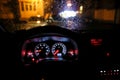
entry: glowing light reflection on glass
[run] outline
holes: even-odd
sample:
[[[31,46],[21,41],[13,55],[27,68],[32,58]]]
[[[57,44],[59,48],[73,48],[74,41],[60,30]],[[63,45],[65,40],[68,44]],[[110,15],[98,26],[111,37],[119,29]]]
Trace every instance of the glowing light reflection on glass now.
[[[52,40],[59,41],[64,41],[65,42],[69,40],[68,38],[63,37],[59,37],[55,36],[57,37],[52,37],[51,36]]]

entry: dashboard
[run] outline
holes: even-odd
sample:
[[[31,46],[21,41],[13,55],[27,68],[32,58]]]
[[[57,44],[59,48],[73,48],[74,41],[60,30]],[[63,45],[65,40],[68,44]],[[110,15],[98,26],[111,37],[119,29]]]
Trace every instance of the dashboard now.
[[[119,34],[119,30],[92,30],[90,31],[82,30],[78,33],[67,30],[64,28],[57,27],[53,26],[49,26],[45,27],[42,27],[16,33],[14,40],[11,41],[14,43],[8,43],[11,44],[7,46],[9,46],[15,44],[14,48],[13,49],[10,47],[12,51],[16,54],[11,56],[16,58],[18,59],[13,61],[16,61],[17,67],[16,71],[18,71],[18,75],[19,77],[23,76],[22,79],[26,78],[27,79],[31,80],[33,77],[36,80],[40,80],[43,78],[48,78],[48,80],[52,80],[50,79],[56,80],[55,76],[61,79],[72,79],[70,78],[77,79],[86,79],[88,78],[83,76],[87,76],[91,75],[90,79],[96,78],[100,80],[119,80],[120,78],[120,66],[119,62],[120,60],[118,52],[119,53],[120,52],[117,46],[119,46],[120,44],[119,40],[120,42],[119,36],[113,36]],[[20,60],[20,65],[19,63]]]
[[[78,54],[79,52],[77,43],[72,39],[66,36],[59,34],[53,33],[49,34],[45,33],[47,34],[42,34],[41,36],[28,39],[24,41],[21,52],[22,59],[23,63],[27,65],[34,64],[34,63],[36,64],[40,62],[47,61],[47,62],[50,61],[73,61],[78,59]]]

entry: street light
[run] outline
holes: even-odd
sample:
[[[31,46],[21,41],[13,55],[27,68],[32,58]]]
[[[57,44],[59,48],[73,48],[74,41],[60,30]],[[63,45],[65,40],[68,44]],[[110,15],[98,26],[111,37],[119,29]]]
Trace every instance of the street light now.
[[[37,15],[37,17],[42,17],[39,15]]]
[[[83,12],[83,6],[81,5],[79,9],[79,13],[82,14]]]
[[[71,7],[72,5],[71,1],[69,1],[71,0],[67,1],[67,7]]]

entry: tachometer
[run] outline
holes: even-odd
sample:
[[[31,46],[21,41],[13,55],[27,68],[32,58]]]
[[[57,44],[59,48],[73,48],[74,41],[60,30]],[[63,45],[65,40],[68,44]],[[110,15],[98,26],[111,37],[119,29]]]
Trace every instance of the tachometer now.
[[[47,57],[50,52],[50,47],[45,43],[39,43],[36,47],[35,45],[35,49],[34,52],[35,50],[35,55],[40,58],[44,58]]]
[[[67,49],[65,45],[65,44],[58,42],[59,43],[55,43],[52,47],[52,51],[51,49],[53,56],[61,57],[65,55],[67,51]]]

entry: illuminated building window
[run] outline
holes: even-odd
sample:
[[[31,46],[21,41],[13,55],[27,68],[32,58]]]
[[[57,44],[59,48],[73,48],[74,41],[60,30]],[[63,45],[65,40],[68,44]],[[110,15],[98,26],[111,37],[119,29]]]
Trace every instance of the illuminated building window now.
[[[39,1],[36,3],[39,4]]]
[[[32,9],[32,5],[30,5],[30,12]]]
[[[28,5],[26,5],[26,11],[28,11]]]
[[[36,5],[34,5],[34,11],[36,11]]]
[[[24,10],[24,4],[25,3],[21,2],[21,8],[23,12]]]

